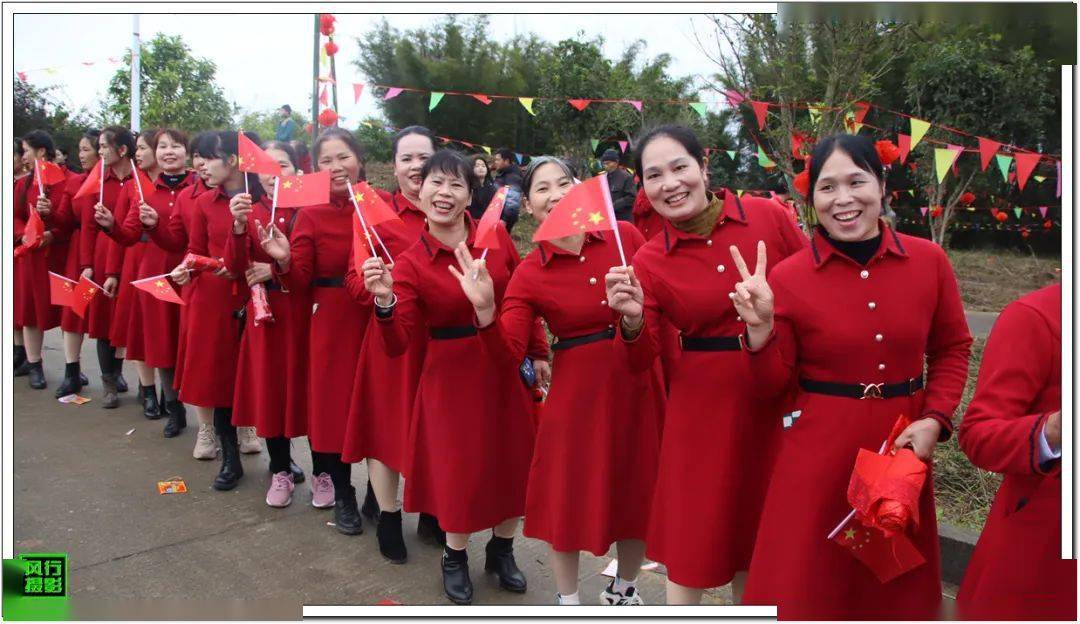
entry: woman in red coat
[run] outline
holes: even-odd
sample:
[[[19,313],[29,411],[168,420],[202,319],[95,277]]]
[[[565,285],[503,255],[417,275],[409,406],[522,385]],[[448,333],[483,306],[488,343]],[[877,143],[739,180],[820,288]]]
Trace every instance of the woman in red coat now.
[[[941,598],[939,554],[932,479],[928,477],[920,496],[917,525],[906,532],[926,562],[884,583],[843,544],[828,537],[852,510],[846,493],[859,449],[879,450],[902,415],[912,421],[894,442],[897,449],[910,446],[919,459],[930,462],[935,444],[951,435],[951,417],[959,402],[967,375],[971,340],[953,270],[943,249],[929,241],[896,233],[880,219],[885,192],[884,171],[871,140],[859,135],[838,135],[820,140],[813,151],[807,202],[814,206],[819,223],[809,248],[779,264],[765,280],[766,243],[758,243],[757,268],[751,275],[738,249],[731,252],[742,279],[733,290],[734,307],[747,323],[747,343],[757,391],[766,396],[782,391],[797,379],[796,420],[786,424],[763,511],[744,595],[746,604],[777,605],[780,619],[937,619]]]
[[[639,189],[632,207],[633,223],[639,230],[646,240],[650,240],[654,237],[662,232],[664,219],[653,207],[645,191],[644,187]]]
[[[21,326],[14,325],[13,344],[14,348],[13,359],[13,373],[16,377],[28,375],[28,368]],[[21,180],[29,176],[29,170],[26,166],[23,159],[24,151],[22,141],[16,137],[13,143],[14,147],[13,152],[14,159],[13,170],[13,196],[21,187]],[[20,303],[21,293],[19,287],[13,287],[13,297],[16,307]]]
[[[16,260],[13,271],[16,290],[20,293],[14,311],[14,324],[21,328],[27,355],[30,388],[43,389],[47,386],[42,366],[42,344],[44,332],[59,325],[60,308],[51,304],[49,280],[49,255],[53,243],[67,236],[70,225],[66,220],[70,215],[64,180],[46,186],[40,179],[40,161],[51,162],[54,152],[52,138],[44,131],[36,130],[28,133],[22,138],[24,163],[30,168],[31,174],[17,181],[14,195],[15,245],[25,244],[24,235],[31,211],[35,211],[45,227],[36,246]]]
[[[777,261],[800,250],[806,240],[771,201],[738,197],[728,189],[715,196],[707,190],[707,169],[703,148],[690,130],[679,126],[661,126],[638,139],[637,166],[652,206],[666,221],[663,231],[638,251],[630,268],[614,267],[606,277],[609,304],[624,317],[616,346],[624,350],[634,370],[647,370],[664,351],[665,321],[681,333],[678,357],[672,362],[658,473],[647,540],[647,555],[668,567],[667,603],[690,604],[698,603],[703,589],[735,582],[733,593],[738,596],[751,551],[780,427],[781,411],[777,401],[755,401],[743,392],[752,378],[739,337],[745,325],[727,302],[737,278],[727,248],[733,244],[748,250],[759,240],[767,241]]]
[[[310,320],[308,371],[308,436],[313,455],[315,480],[323,483],[328,475],[333,485],[335,526],[339,532],[349,535],[362,534],[362,525],[354,488],[351,484],[351,465],[342,461],[341,455],[354,373],[369,313],[355,302],[344,288],[344,278],[351,250],[353,213],[352,186],[364,178],[363,151],[351,133],[333,127],[320,134],[313,147],[314,160],[317,171],[328,171],[331,176],[331,200],[329,204],[304,207],[299,213],[290,240],[275,224],[269,233],[259,226],[258,234],[268,255],[276,260],[274,270],[284,286],[294,293],[310,293],[313,302]]]
[[[271,271],[271,259],[263,250],[252,222],[269,225],[276,177],[260,174],[260,182],[266,194],[261,201],[253,205],[245,194],[236,195],[230,207],[234,218],[233,235],[229,237],[225,253],[226,268],[233,274],[244,275],[248,290],[259,284],[265,289],[273,320],[256,324],[254,298],[250,296],[245,311],[245,327],[241,340],[233,404],[233,424],[239,427],[254,427],[258,436],[265,439],[272,477],[265,501],[271,507],[285,507],[291,504],[295,484],[304,481],[305,475],[291,459],[290,440],[307,434],[307,355],[308,323],[311,313],[311,301],[303,292],[286,290]],[[261,147],[278,162],[283,176],[296,176],[299,170],[296,154],[288,142],[271,141]],[[275,225],[287,236],[292,233],[300,208],[279,206],[274,213]],[[313,487],[313,502],[316,507],[326,507],[334,501],[329,489],[323,492]]]
[[[645,539],[659,453],[664,391],[658,362],[643,371],[633,371],[613,344],[617,315],[607,306],[603,278],[610,266],[620,264],[619,250],[612,232],[579,234],[539,244],[514,272],[498,312],[498,327],[481,333],[490,352],[505,358],[508,367],[522,361],[538,317],[542,317],[555,338],[554,376],[546,363],[537,362],[538,376],[550,378],[550,387],[540,420],[527,489],[524,536],[541,539],[551,546],[558,604],[578,604],[579,551],[585,550],[602,557],[615,542],[620,566],[616,577],[600,595],[602,605],[643,605],[634,584],[645,553]],[[562,161],[549,157],[534,158],[522,178],[524,208],[540,223],[573,186],[573,173]],[[630,223],[617,222],[626,258],[631,258],[646,241]],[[478,316],[495,305],[490,283],[477,280],[487,296],[476,308]]]
[[[419,332],[413,336],[408,349],[399,357],[389,357],[375,335],[378,329],[369,323],[358,359],[342,457],[344,462],[357,462],[366,458],[369,477],[369,486],[361,512],[377,525],[377,536],[381,554],[393,563],[402,563],[408,558],[401,527],[402,515],[397,499],[400,476],[404,468],[409,427],[427,336]],[[420,188],[415,179],[424,162],[435,152],[434,139],[429,129],[419,126],[411,126],[398,132],[391,140],[398,188],[393,194],[377,191],[400,218],[374,227],[394,259],[418,242],[427,218],[410,197]],[[370,310],[372,302],[350,254],[345,284],[351,296],[363,307]],[[430,543],[445,545],[445,537],[433,515],[421,513],[417,527],[418,536]]]
[[[433,513],[447,534],[442,564],[444,589],[452,602],[470,604],[473,593],[465,551],[470,533],[492,527],[494,535],[488,544],[486,570],[496,572],[503,589],[524,593],[527,582],[514,561],[511,541],[524,507],[528,471],[534,439],[531,399],[519,376],[518,367],[486,354],[473,322],[474,310],[452,273],[481,255],[482,249],[468,247],[476,231],[466,211],[475,181],[470,165],[457,153],[442,149],[425,162],[421,175],[420,205],[429,222],[418,243],[396,259],[392,275],[381,258],[369,258],[362,266],[366,287],[372,295],[380,340],[390,357],[400,355],[411,346],[413,333],[422,332],[430,336],[415,401],[405,463],[405,510]],[[487,264],[494,282],[495,300],[500,300],[511,274],[520,261],[509,234],[499,228],[500,248],[489,250]],[[529,356],[547,360],[548,350],[542,328],[536,323]]]
[[[1026,295],[1005,308],[995,323],[984,350],[975,393],[958,430],[960,447],[980,469],[1004,474],[1004,480],[968,566],[956,600],[960,618],[983,620],[1076,620],[1077,594],[1077,561],[1061,557],[1061,480],[1062,287],[1058,283]]]

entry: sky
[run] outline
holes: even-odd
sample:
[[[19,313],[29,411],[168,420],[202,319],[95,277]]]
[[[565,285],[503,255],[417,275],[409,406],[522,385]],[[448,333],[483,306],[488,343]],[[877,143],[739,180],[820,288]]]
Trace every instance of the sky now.
[[[181,34],[194,55],[211,59],[218,65],[217,82],[229,99],[246,111],[267,111],[288,103],[298,112],[307,113],[311,99],[312,44],[313,18],[309,15],[254,14],[244,15],[141,14],[139,28],[143,41],[151,40],[156,33]],[[71,110],[96,110],[118,65],[107,60],[122,57],[132,40],[133,20],[131,14],[49,15],[14,15],[14,20],[14,69],[25,72],[29,82],[36,86],[58,85],[56,96]],[[605,55],[614,59],[635,39],[646,40],[645,55],[651,58],[665,52],[672,56],[672,75],[710,76],[716,69],[695,43],[694,31],[707,39],[712,30],[702,15],[657,15],[620,13],[583,15],[536,14],[532,15],[490,14],[490,34],[500,42],[530,31],[551,42],[573,37],[582,30],[587,38],[603,35]],[[383,15],[337,14],[335,41],[340,47],[337,57],[340,113],[348,122],[379,114],[375,98],[368,90],[355,105],[349,83],[366,81],[352,65],[358,50],[354,36],[361,37],[375,26]],[[404,30],[433,24],[442,18],[440,14],[385,15],[391,25]],[[255,54],[239,55],[232,34],[239,28],[261,34],[253,41]]]

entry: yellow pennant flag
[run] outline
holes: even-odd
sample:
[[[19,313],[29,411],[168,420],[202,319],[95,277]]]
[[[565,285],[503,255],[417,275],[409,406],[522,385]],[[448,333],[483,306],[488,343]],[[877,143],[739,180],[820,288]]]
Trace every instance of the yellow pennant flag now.
[[[533,104],[534,98],[528,97],[518,97],[519,101],[524,108],[532,115],[535,116],[535,113],[532,108]]]
[[[325,50],[325,46],[320,46],[319,51],[320,67],[325,67],[328,63],[328,57]]]
[[[939,185],[959,155],[961,151],[945,148],[935,148],[934,152],[935,164],[935,168]]]
[[[744,190],[740,189],[737,189],[737,195],[740,199],[743,194],[744,192]]]
[[[811,124],[815,126],[817,125],[820,119],[822,113],[821,112],[824,105],[823,103],[816,103],[809,106],[808,111],[810,116]]]
[[[491,147],[482,145],[480,146],[488,155],[492,155],[492,151]]]
[[[931,125],[929,122],[912,117],[910,118],[911,134],[911,138],[910,149],[914,149],[915,147],[921,140],[929,129]]]

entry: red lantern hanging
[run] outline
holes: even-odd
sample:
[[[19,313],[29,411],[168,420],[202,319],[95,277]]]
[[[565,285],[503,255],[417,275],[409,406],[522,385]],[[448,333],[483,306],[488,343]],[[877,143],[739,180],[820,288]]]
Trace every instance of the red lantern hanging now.
[[[1008,215],[1005,211],[1000,211],[995,214],[995,218],[1000,222],[1004,222],[1008,220]]]
[[[1043,229],[1047,230],[1051,229],[1053,224],[1051,220],[1045,220],[1043,224]]]
[[[326,43],[324,47],[325,51],[328,56],[333,56],[339,51],[339,47],[332,39]]]
[[[875,143],[876,150],[883,166],[889,166],[894,162],[900,158],[900,153],[899,149],[892,141],[886,140],[880,140]]]
[[[332,108],[326,108],[318,114],[318,121],[321,126],[327,127],[334,126],[338,120],[338,115]]]
[[[334,25],[336,18],[330,14],[320,14],[319,18],[320,22],[320,31],[322,35],[329,36],[334,33]]]
[[[932,218],[936,218],[940,217],[943,212],[943,208],[940,206],[933,206],[930,212]]]
[[[960,203],[964,205],[971,205],[975,201],[976,197],[972,192],[969,191],[962,194],[959,199]]]
[[[1023,239],[1027,239],[1030,235],[1030,234],[1029,230],[1025,227],[1021,229],[1021,235]]]

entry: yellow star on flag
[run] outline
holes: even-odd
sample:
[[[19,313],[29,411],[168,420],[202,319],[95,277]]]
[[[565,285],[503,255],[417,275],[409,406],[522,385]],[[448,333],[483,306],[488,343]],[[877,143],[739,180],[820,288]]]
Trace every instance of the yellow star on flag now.
[[[856,532],[854,529],[847,529],[844,533],[845,538],[850,540],[854,540]]]
[[[243,156],[239,156],[238,159],[238,166],[242,168],[244,165],[244,158]]]
[[[594,212],[589,215],[588,219],[595,225],[601,223],[604,219],[602,215],[598,212]]]
[[[155,281],[155,285],[159,288],[164,288],[168,285],[167,284],[164,280],[158,279],[160,280]]]
[[[290,189],[292,186],[292,182],[291,180],[287,180],[282,184],[282,188],[286,189]]]
[[[364,196],[362,192],[357,192],[355,197],[358,202],[364,202]]]

